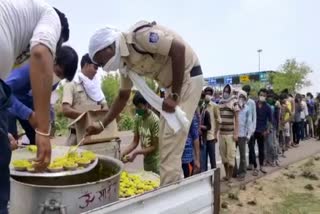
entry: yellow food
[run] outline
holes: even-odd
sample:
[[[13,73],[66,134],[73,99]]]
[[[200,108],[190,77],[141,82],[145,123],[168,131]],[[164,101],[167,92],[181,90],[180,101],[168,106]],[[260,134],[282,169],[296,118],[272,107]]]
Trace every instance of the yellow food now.
[[[69,161],[65,162],[63,166],[69,168],[79,167],[78,166],[78,164],[72,161]]]
[[[27,148],[27,150],[33,153],[36,153],[37,151],[37,146],[33,145],[29,145],[25,148]]]
[[[12,163],[12,165],[16,168],[27,168],[32,166],[32,163],[30,161],[26,160],[14,160]]]
[[[81,157],[81,158],[76,159],[76,163],[81,164],[85,164],[83,165],[90,164],[91,160],[85,157]]]
[[[85,151],[81,153],[81,157],[83,157],[89,159],[91,161],[96,159],[96,154],[94,152],[90,151]]]
[[[35,172],[35,169],[31,166],[32,167],[28,167],[27,170],[29,172]]]
[[[47,167],[50,169],[59,169],[63,167],[63,163],[61,162],[53,162]]]
[[[140,176],[136,175],[132,175],[126,172],[122,172],[120,176],[120,184],[119,197],[122,198],[131,197],[137,195],[142,194],[148,191],[154,190],[154,189],[159,187],[159,182],[150,180],[143,180]]]

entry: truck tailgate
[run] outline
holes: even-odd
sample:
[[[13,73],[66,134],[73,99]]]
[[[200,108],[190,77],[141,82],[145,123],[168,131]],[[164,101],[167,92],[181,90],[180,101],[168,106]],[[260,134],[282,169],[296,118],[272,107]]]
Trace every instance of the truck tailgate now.
[[[93,214],[147,214],[191,214],[195,213],[206,214],[219,213],[220,199],[220,169],[214,169],[191,177],[148,193],[125,200],[116,202],[87,212]]]

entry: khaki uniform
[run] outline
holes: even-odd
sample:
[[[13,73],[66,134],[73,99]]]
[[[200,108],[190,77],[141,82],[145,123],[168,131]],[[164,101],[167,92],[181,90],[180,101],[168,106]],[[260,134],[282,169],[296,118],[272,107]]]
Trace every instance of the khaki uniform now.
[[[206,110],[209,112],[211,121],[211,129],[207,131],[207,141],[211,141],[215,139],[217,140],[216,138],[216,134],[218,133],[219,124],[221,123],[220,113],[219,106],[216,104],[212,102],[211,102],[207,105]]]
[[[91,99],[87,94],[82,84],[73,81],[71,82],[67,82],[64,86],[63,91],[62,104],[67,103],[71,105],[71,107],[79,111],[83,111],[83,107],[86,106],[95,106],[98,108],[96,109],[101,109],[102,104],[104,108],[107,108],[107,104],[105,99],[100,102],[97,102]],[[68,139],[67,141],[67,145],[76,145],[77,143],[77,139],[74,126],[71,126],[70,134]],[[70,119],[70,124],[73,120]]]
[[[124,33],[120,43],[120,50],[122,58],[128,69],[141,75],[156,80],[161,87],[166,89],[170,94],[172,83],[172,63],[169,54],[172,42],[174,39],[182,42],[185,46],[185,71],[182,89],[180,96],[180,101],[179,105],[187,115],[189,121],[192,121],[193,116],[200,98],[201,92],[203,85],[203,78],[199,61],[197,56],[191,48],[179,35],[165,27],[154,23],[143,22],[139,22],[130,29],[128,33]],[[176,135],[162,116],[160,119],[159,138],[160,160],[160,171],[161,185],[165,185],[180,180],[182,177],[181,159],[188,133],[181,130]],[[121,83],[120,85],[122,89],[131,89],[133,85],[130,79],[120,75]]]

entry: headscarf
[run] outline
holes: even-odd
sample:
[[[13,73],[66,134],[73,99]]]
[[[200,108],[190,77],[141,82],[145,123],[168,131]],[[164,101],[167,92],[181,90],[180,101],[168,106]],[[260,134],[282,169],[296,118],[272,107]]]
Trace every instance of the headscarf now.
[[[106,27],[96,31],[91,37],[89,43],[89,50],[88,52],[91,59],[93,62],[93,59],[96,53],[107,47],[111,45],[115,42],[116,44],[116,52],[118,51],[119,53],[119,44],[121,36],[121,32],[118,30],[114,28],[110,27]]]

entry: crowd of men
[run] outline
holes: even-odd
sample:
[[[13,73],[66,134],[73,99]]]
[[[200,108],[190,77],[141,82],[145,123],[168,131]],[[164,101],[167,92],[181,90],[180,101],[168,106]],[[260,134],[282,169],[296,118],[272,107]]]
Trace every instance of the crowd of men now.
[[[315,99],[311,93],[307,93],[306,96],[298,93],[294,95],[290,94],[287,89],[283,90],[280,94],[276,94],[273,90],[260,89],[256,98],[251,98],[250,93],[251,89],[249,85],[242,86],[242,89],[235,89],[230,85],[226,85],[221,93],[216,92],[210,87],[206,87],[203,91],[189,134],[190,140],[193,139],[194,158],[187,161],[190,165],[189,170],[194,169],[194,171],[184,173],[185,177],[199,173],[197,163],[200,163],[200,171],[206,171],[209,158],[211,169],[216,168],[216,143],[219,142],[219,150],[221,158],[225,171],[225,175],[224,180],[230,182],[236,177],[239,181],[244,180],[248,171],[252,171],[252,176],[257,176],[261,173],[267,173],[264,167],[275,167],[280,165],[281,159],[286,157],[285,152],[289,149],[298,147],[301,141],[307,140],[311,138],[317,138],[320,140],[319,130],[320,131],[319,121],[320,117],[320,94]],[[237,148],[239,149],[239,161],[236,160]],[[196,147],[200,147],[200,157],[197,151]],[[190,145],[187,140],[186,151]],[[249,154],[248,161],[246,156],[247,150]],[[258,148],[258,155],[256,152],[256,143]],[[193,133],[199,133],[193,138]],[[258,164],[256,156],[258,156]]]

